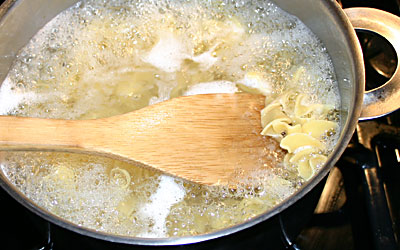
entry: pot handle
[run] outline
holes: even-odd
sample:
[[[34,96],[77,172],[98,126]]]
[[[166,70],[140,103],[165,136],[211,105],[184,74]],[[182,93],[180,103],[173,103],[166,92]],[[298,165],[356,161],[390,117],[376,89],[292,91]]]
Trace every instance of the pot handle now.
[[[371,31],[380,35],[389,41],[395,50],[398,60],[400,53],[400,19],[399,17],[384,11],[371,8],[348,8],[344,10],[355,29]],[[365,92],[362,111],[359,120],[367,120],[380,117],[390,113],[400,108],[400,77],[399,64],[398,62],[394,75],[385,84],[377,88]]]

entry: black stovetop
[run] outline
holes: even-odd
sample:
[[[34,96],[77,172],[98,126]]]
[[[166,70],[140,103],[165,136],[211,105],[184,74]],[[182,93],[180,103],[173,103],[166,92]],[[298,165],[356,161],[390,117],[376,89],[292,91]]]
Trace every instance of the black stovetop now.
[[[293,242],[287,242],[287,248],[291,249],[318,250],[322,249],[327,250],[341,249],[356,250],[364,250],[375,249],[368,217],[368,213],[361,188],[363,183],[360,174],[361,170],[344,161],[339,161],[338,165],[331,172],[328,178],[319,203],[309,224]],[[400,236],[400,184],[397,180],[400,176],[400,110],[388,116],[369,122],[360,123],[359,132],[371,135],[371,147],[378,157],[382,179],[388,200],[394,234],[396,239]],[[0,245],[0,249],[58,249],[56,245],[48,244],[47,229],[49,225],[23,207],[0,188],[0,210],[2,231]],[[366,64],[367,88],[371,89],[387,81],[393,72],[378,73],[376,66],[369,63],[370,59],[383,51],[390,54],[393,49],[385,45],[378,47],[374,46],[374,54],[364,50]],[[384,10],[400,16],[400,0],[340,0],[344,8],[351,7],[371,7]],[[370,34],[359,33],[360,42],[365,50],[373,44],[381,44],[378,38]],[[388,55],[389,59],[383,63],[388,64],[394,64],[385,67],[386,69],[395,67],[398,59],[392,55]],[[360,137],[355,134],[350,145],[359,145]],[[82,249],[88,249],[88,247],[82,245]],[[375,133],[378,126],[379,134]]]

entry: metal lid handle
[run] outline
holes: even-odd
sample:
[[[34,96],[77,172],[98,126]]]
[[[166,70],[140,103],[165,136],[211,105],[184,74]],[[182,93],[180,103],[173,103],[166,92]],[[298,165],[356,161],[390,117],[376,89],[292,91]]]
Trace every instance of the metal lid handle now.
[[[370,31],[377,33],[389,41],[395,50],[398,59],[399,59],[400,49],[400,18],[394,15],[384,11],[371,8],[349,8],[344,10],[355,29]],[[395,72],[391,78],[383,85],[377,88],[365,92],[362,111],[359,120],[367,120],[380,117],[390,113],[400,108],[400,79],[399,64],[397,64]]]

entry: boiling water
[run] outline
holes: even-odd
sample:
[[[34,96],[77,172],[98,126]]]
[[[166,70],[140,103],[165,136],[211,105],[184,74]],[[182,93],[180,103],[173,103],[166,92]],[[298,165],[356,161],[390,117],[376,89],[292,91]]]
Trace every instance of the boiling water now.
[[[200,93],[238,92],[245,91],[260,93],[273,98],[286,91],[298,91],[309,95],[313,102],[339,106],[339,98],[332,65],[323,45],[297,18],[287,14],[268,1],[166,1],[125,0],[103,1],[88,0],[80,2],[60,14],[44,27],[20,52],[0,90],[0,114],[23,116],[72,119],[87,119],[105,117],[123,113],[178,96]],[[55,214],[81,226],[120,235],[147,237],[164,237],[200,234],[216,230],[245,221],[272,208],[299,188],[304,181],[299,177],[296,170],[283,164],[284,150],[272,146],[268,155],[270,163],[252,175],[252,185],[231,189],[224,187],[208,187],[189,183],[111,159],[63,153],[27,152],[0,154],[3,173],[31,200]]]

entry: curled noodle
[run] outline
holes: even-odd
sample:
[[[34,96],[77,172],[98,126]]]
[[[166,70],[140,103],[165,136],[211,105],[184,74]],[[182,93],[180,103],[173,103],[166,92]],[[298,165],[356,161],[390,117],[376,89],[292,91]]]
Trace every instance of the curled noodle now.
[[[324,140],[338,129],[337,123],[328,120],[328,114],[333,111],[333,106],[319,103],[312,103],[309,101],[310,97],[305,94],[299,94],[295,92],[288,92],[272,102],[266,97],[267,106],[261,112],[262,129],[261,135],[271,136],[280,142],[280,147],[288,151],[283,164],[297,167],[298,175],[306,180],[310,179],[314,174],[316,170],[326,162],[328,154],[324,143]]]
[[[131,182],[131,177],[128,171],[127,170],[116,167],[111,170],[110,175],[111,180],[112,180],[121,187],[121,188],[126,189],[128,188]]]

